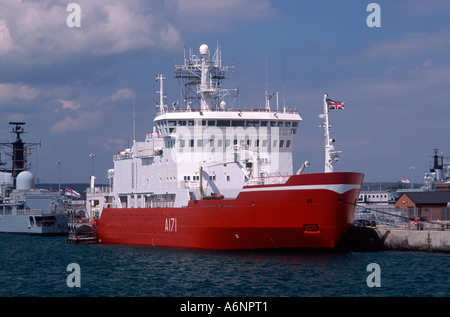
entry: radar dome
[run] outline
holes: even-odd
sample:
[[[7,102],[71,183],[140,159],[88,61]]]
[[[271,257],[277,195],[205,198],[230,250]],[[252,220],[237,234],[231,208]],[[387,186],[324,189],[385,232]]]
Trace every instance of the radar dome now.
[[[17,175],[16,182],[16,189],[19,190],[29,190],[33,189],[34,185],[34,176],[31,172],[27,171],[23,171]]]
[[[201,55],[208,55],[209,53],[209,48],[206,44],[202,44],[199,49]]]

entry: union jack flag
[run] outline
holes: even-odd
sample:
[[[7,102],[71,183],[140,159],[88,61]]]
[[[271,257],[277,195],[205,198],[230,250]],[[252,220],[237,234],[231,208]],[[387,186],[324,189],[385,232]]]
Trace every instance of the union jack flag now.
[[[81,196],[78,192],[69,188],[66,188],[65,195],[68,196],[74,197],[76,198],[80,198]]]
[[[342,109],[342,111],[345,107],[344,102],[342,101],[335,101],[330,99],[326,99],[326,100],[328,107],[329,110],[334,109]]]

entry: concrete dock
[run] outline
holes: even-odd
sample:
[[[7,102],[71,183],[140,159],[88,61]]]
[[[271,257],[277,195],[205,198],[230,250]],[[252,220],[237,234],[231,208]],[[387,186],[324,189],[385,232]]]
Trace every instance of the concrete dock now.
[[[450,230],[422,230],[400,229],[384,226],[378,226],[374,228],[370,227],[358,227],[354,226],[349,231],[340,241],[337,248],[342,250],[361,251],[397,250],[421,251],[434,252],[450,252]]]
[[[444,252],[450,252],[450,230],[444,230],[440,231],[436,230],[415,230],[384,228],[374,228],[380,238],[381,242],[386,249],[401,250],[433,251]]]

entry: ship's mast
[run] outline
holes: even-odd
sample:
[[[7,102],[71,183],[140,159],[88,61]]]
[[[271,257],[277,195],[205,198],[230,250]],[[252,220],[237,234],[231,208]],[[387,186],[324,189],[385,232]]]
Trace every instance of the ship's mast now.
[[[201,111],[210,110],[211,102],[213,94],[216,92],[212,84],[212,80],[210,71],[210,67],[206,64],[210,61],[209,58],[209,49],[207,45],[201,45],[199,51],[200,51],[201,69],[201,80],[200,85],[197,90],[201,97],[200,106]]]
[[[330,137],[330,131],[329,133],[330,128],[328,116],[329,111],[326,99],[328,99],[328,94],[324,93],[323,102],[324,113],[319,115],[319,117],[325,119],[323,126],[324,127],[325,147],[325,161],[324,172],[326,173],[333,172],[333,164],[339,160],[339,154],[342,151],[335,151],[334,144],[335,140]]]
[[[165,104],[164,100],[166,97],[164,94],[163,82],[165,78],[167,77],[162,74],[158,74],[156,77],[156,80],[159,81],[160,85],[160,90],[156,92],[159,93],[160,100],[159,105],[159,109],[161,113],[164,113],[167,107]]]
[[[270,112],[270,102],[271,96],[269,96],[268,91],[268,79],[267,60],[267,56],[266,54],[265,65],[266,72],[265,76],[266,76],[265,82],[266,80],[265,87],[265,110]]]
[[[443,167],[443,156],[442,154],[440,158],[438,154],[438,152],[440,150],[437,149],[433,149],[434,153],[434,157],[433,155],[434,161],[434,166],[432,171],[435,170],[442,169]],[[441,164],[439,164],[439,157],[441,160]]]
[[[235,66],[222,66],[221,55],[219,44],[217,44],[217,48],[215,53],[211,58],[209,48],[205,43],[199,47],[199,55],[190,54],[189,59],[184,59],[184,65],[176,65],[175,68],[176,77],[182,81],[183,92],[185,101],[189,110],[194,103],[199,103],[199,111],[205,111],[218,109],[224,106],[220,103],[224,97],[232,91],[237,91],[237,89],[221,89],[221,81],[226,78],[224,73]]]
[[[11,171],[13,179],[13,184],[15,189],[16,183],[16,178],[19,173],[27,170],[26,161],[27,163],[26,157],[30,154],[29,152],[33,147],[40,146],[40,142],[38,143],[24,143],[21,138],[21,134],[25,133],[24,128],[21,126],[25,125],[25,122],[18,122],[9,122],[10,125],[14,125],[16,127],[13,127],[11,133],[16,134],[16,138],[14,142],[8,143],[0,143],[0,147],[6,146],[12,148],[12,153],[8,155],[12,156],[12,164]]]

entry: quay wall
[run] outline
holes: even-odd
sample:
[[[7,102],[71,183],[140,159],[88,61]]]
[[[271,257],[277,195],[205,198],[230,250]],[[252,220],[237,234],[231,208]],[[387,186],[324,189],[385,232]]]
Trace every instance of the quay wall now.
[[[335,249],[346,251],[369,251],[392,250],[440,252],[450,252],[450,230],[416,230],[395,228],[387,226],[368,227],[358,226],[353,226],[339,242]]]
[[[384,228],[383,227],[374,229],[377,233],[384,248],[395,250],[406,250],[427,251],[450,252],[450,230],[444,230],[440,231],[436,230],[416,230],[400,229]]]

